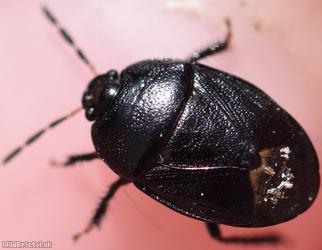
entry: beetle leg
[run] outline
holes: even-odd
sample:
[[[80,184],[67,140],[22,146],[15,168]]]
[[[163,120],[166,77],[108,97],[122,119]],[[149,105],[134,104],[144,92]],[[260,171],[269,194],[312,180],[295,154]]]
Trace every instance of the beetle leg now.
[[[109,202],[113,197],[117,190],[122,186],[129,183],[128,181],[122,178],[118,178],[109,188],[104,196],[101,200],[90,222],[85,229],[78,233],[73,236],[73,240],[77,240],[83,235],[91,231],[95,226],[99,226],[102,219],[106,212]]]
[[[206,223],[207,227],[208,230],[212,238],[213,238],[222,242],[228,243],[232,243],[255,244],[278,244],[282,241],[280,236],[272,234],[273,235],[268,235],[241,237],[223,237],[219,228],[219,225],[217,224],[210,223]]]
[[[220,228],[219,230],[219,226],[218,224],[210,223],[206,223],[207,228],[211,236],[212,237],[218,240],[220,240],[222,238]]]
[[[229,19],[225,19],[225,21],[227,28],[227,32],[226,37],[224,41],[218,41],[203,49],[194,53],[193,54],[188,60],[189,62],[194,63],[201,59],[205,59],[204,58],[215,54],[219,52],[223,51],[228,48],[231,38],[232,35],[231,28],[230,20]]]
[[[101,157],[95,152],[93,152],[91,153],[76,155],[70,155],[67,159],[66,161],[62,162],[57,162],[54,160],[50,161],[51,165],[56,166],[68,167],[73,165],[79,162],[86,161],[90,161]]]

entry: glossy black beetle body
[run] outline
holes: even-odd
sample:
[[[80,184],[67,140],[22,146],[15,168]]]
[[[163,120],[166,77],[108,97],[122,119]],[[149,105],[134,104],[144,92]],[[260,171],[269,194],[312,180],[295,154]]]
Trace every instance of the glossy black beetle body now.
[[[276,242],[277,238],[268,237],[253,239],[222,237],[217,225],[222,224],[246,227],[255,227],[273,225],[292,219],[307,209],[313,202],[317,195],[319,187],[319,165],[316,153],[306,133],[297,122],[268,96],[253,85],[235,76],[198,63],[198,60],[226,49],[231,36],[229,20],[227,20],[228,33],[225,41],[215,43],[186,60],[145,60],[132,65],[123,70],[120,75],[114,70],[93,78],[83,96],[82,101],[87,120],[94,121],[92,128],[92,137],[96,152],[80,155],[73,155],[62,165],[69,166],[81,160],[103,159],[120,177],[106,192],[88,226],[73,238],[76,239],[99,224],[106,211],[110,200],[121,186],[131,182],[138,188],[159,202],[180,213],[206,222],[211,235],[220,240],[235,242]],[[44,8],[44,13],[50,22],[59,29],[61,35],[75,50],[80,59],[96,74],[96,70],[66,31],[60,25],[48,9]],[[2,162],[7,163],[46,131],[72,116],[81,109],[78,109],[54,121],[47,127],[38,131],[23,144],[11,152]]]
[[[314,149],[307,135],[296,121],[263,92],[251,84],[239,78],[215,69],[196,63],[168,60],[147,60],[132,65],[125,69],[118,78],[111,80],[110,73],[99,76],[92,81],[84,95],[83,102],[86,113],[97,113],[91,120],[95,119],[92,129],[92,137],[96,150],[102,159],[122,178],[134,183],[138,188],[161,203],[183,214],[208,222],[248,227],[268,226],[289,220],[306,210],[312,203],[317,195],[319,184],[318,160]],[[110,95],[110,84],[119,84],[119,88]]]

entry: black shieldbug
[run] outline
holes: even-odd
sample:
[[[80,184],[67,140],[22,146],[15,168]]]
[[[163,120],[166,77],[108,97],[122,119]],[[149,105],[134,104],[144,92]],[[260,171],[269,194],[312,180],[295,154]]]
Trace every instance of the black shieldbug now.
[[[217,224],[223,224],[242,227],[260,227],[278,224],[292,219],[310,207],[316,197],[319,187],[319,165],[316,153],[306,133],[293,118],[262,91],[250,83],[235,76],[198,63],[198,60],[222,51],[226,48],[231,37],[229,21],[227,21],[228,33],[225,42],[218,42],[199,52],[186,60],[147,60],[130,65],[119,74],[114,69],[95,77],[89,84],[82,98],[82,105],[88,120],[94,122],[91,130],[95,152],[87,154],[71,156],[63,165],[70,166],[77,162],[100,158],[115,172],[119,175],[119,179],[113,184],[103,198],[89,224],[81,233],[75,235],[75,240],[82,234],[88,232],[101,221],[110,200],[118,189],[125,184],[132,183],[143,192],[164,205],[180,213],[206,222],[212,235],[222,240]],[[92,70],[96,75],[95,69],[67,32],[61,27],[48,9],[44,8],[44,12],[51,23],[57,26],[63,38],[74,47],[78,55]],[[18,147],[2,161],[6,164],[24,148],[38,138],[48,129],[53,127],[81,110],[77,110],[55,121],[29,138],[23,146]]]

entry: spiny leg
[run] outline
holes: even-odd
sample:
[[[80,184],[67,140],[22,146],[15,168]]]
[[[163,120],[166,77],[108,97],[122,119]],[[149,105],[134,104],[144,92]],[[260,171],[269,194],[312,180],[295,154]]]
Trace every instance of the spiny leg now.
[[[207,228],[211,236],[212,237],[218,240],[222,238],[221,232],[219,228],[219,225],[217,224],[210,223],[206,223]]]
[[[231,24],[229,19],[225,19],[226,26],[227,28],[227,32],[226,37],[224,41],[218,41],[204,49],[196,52],[188,59],[189,62],[194,63],[201,59],[203,59],[207,57],[215,54],[219,52],[223,51],[228,48],[231,38],[232,34],[231,29]]]
[[[212,238],[213,238],[219,241],[227,243],[248,244],[280,244],[282,241],[281,237],[277,235],[266,235],[258,236],[238,237],[223,237],[219,228],[219,225],[217,224],[210,223],[206,223],[207,227],[208,230]]]
[[[70,118],[76,114],[84,108],[81,108],[81,107],[74,110],[66,115],[59,118],[50,123],[50,124],[42,129],[41,129],[28,138],[23,144],[19,146],[8,154],[2,161],[2,164],[6,164],[7,163],[17,156],[22,150],[34,142],[38,139],[47,131],[55,127],[61,123],[62,122]]]
[[[129,183],[128,181],[122,178],[120,178],[112,184],[107,191],[104,197],[102,198],[100,203],[95,212],[90,222],[85,229],[78,233],[73,236],[73,238],[75,241],[79,239],[82,235],[86,234],[92,230],[95,226],[99,226],[103,217],[105,214],[110,201],[113,197],[117,190],[122,186]]]
[[[61,26],[58,22],[57,20],[48,8],[44,6],[43,9],[42,7],[43,12],[47,18],[58,30],[62,37],[75,51],[78,57],[87,65],[94,75],[97,75],[97,72],[94,66],[88,59],[85,55],[83,51],[78,47],[71,36],[66,30],[66,29]]]
[[[96,153],[98,152],[93,152],[91,153],[75,155],[70,155],[68,158],[67,156],[67,160],[63,162],[58,162],[54,160],[50,161],[51,165],[56,166],[68,167],[72,166],[78,162],[89,161],[100,158],[100,156]]]

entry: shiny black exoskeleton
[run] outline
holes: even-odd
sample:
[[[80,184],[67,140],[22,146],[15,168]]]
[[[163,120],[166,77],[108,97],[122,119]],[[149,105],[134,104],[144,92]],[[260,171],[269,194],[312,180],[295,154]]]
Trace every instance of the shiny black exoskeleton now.
[[[90,101],[83,102],[86,113],[93,112],[97,114],[92,129],[92,137],[97,153],[121,178],[136,185],[139,189],[163,204],[185,215],[209,222],[248,227],[268,226],[290,220],[308,208],[315,199],[319,186],[318,160],[309,138],[297,122],[268,96],[250,83],[224,72],[196,63],[168,60],[147,60],[132,65],[123,70],[119,78],[110,80],[111,72],[97,77],[90,84],[84,99],[89,96]],[[115,82],[119,82],[119,88],[114,87]]]
[[[294,119],[261,90],[244,80],[219,70],[198,63],[198,60],[226,49],[231,36],[229,21],[226,41],[215,43],[186,60],[145,60],[132,65],[123,70],[120,75],[114,70],[98,76],[91,81],[83,95],[82,102],[87,120],[94,122],[92,126],[92,137],[95,148],[95,153],[71,156],[63,165],[69,166],[79,161],[101,159],[120,177],[110,187],[100,203],[88,226],[73,239],[90,231],[95,225],[99,225],[112,197],[121,186],[131,183],[155,200],[180,213],[206,222],[212,236],[221,240],[235,242],[274,242],[279,239],[275,237],[251,238],[222,238],[217,224],[224,224],[245,227],[256,227],[273,225],[292,219],[310,207],[317,195],[319,187],[319,165],[316,153],[306,133]],[[96,74],[96,70],[66,31],[60,25],[48,9],[44,8],[44,12],[49,21],[58,28],[62,36],[75,50],[80,59]],[[7,163],[46,131],[75,114],[79,109],[49,124],[33,135],[22,145],[11,152],[2,162]]]
[[[91,82],[83,97],[83,106],[88,120],[93,121],[92,130],[92,137],[97,155],[120,177],[112,186],[96,211],[90,225],[98,225],[106,210],[108,202],[119,187],[125,184],[133,182],[135,186],[157,201],[180,213],[206,222],[211,235],[220,240],[232,242],[278,242],[280,237],[230,238],[222,237],[217,224],[224,224],[245,227],[256,227],[273,225],[292,219],[310,207],[317,195],[319,188],[319,165],[316,153],[306,133],[297,122],[268,96],[255,86],[235,76],[198,63],[198,60],[223,50],[227,47],[230,36],[229,31],[226,40],[215,44],[195,54],[189,60],[148,60],[139,62],[128,67],[121,72],[120,76],[113,70],[97,77]]]

